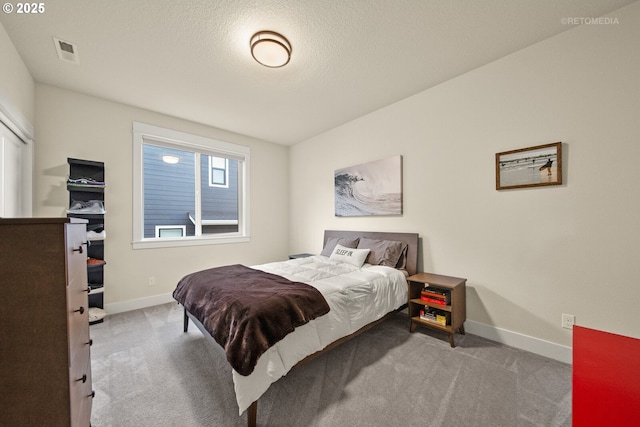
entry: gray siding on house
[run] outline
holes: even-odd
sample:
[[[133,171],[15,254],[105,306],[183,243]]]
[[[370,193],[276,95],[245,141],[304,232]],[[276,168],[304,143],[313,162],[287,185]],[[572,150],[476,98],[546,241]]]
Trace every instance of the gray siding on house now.
[[[228,188],[221,187],[209,186],[209,162],[203,158],[201,166],[201,178],[202,176],[201,189],[202,198],[201,205],[203,220],[238,220],[238,160],[228,160]],[[233,232],[238,231],[238,225],[205,225],[202,230],[203,234],[227,232]]]
[[[155,226],[160,225],[182,225],[186,226],[187,235],[195,235],[195,229],[193,222],[189,218],[189,214],[195,215],[195,178],[194,173],[195,155],[187,151],[172,149],[145,144],[143,153],[144,161],[144,238],[155,237]],[[208,186],[209,173],[208,169],[209,165],[208,159],[203,155],[201,172],[202,182],[201,186],[203,219],[238,220],[238,161],[229,160],[229,188],[213,187]],[[203,226],[203,233],[237,231],[237,226]],[[167,154],[180,158],[178,164],[170,164],[163,162],[162,156]]]
[[[238,178],[238,161],[233,160],[229,160],[229,177],[228,188],[216,187],[211,187],[208,183],[209,177],[208,162],[203,159],[201,167],[202,169],[201,174],[202,178],[201,191],[203,195],[201,205],[204,219],[237,219],[238,215]]]

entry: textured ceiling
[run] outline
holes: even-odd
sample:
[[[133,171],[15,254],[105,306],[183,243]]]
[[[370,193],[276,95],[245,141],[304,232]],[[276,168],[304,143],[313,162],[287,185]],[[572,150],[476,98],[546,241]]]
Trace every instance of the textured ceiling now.
[[[306,139],[571,28],[566,18],[599,17],[628,4],[633,0],[217,0],[108,0],[49,0],[44,14],[0,14],[0,20],[36,81],[171,115],[288,146]],[[278,31],[292,41],[292,61],[282,69],[270,69],[255,63],[247,47],[252,34],[262,29]],[[79,65],[57,59],[53,36],[76,44],[79,54]]]

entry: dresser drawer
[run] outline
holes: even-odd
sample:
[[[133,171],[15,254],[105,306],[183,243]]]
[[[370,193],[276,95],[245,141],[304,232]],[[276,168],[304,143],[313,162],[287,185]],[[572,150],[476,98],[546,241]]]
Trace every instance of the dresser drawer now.
[[[93,396],[90,359],[87,351],[85,357],[77,357],[76,360],[69,370],[70,374],[69,378],[70,384],[70,406],[72,418],[71,427],[90,427],[90,418]]]
[[[87,282],[87,249],[86,228],[86,224],[66,224],[65,232],[67,271],[67,287],[75,289],[81,289],[86,288]]]
[[[89,327],[88,320],[82,324],[69,334],[69,367],[73,367],[80,361],[86,359],[84,358],[90,359],[90,344],[91,342],[89,334]]]
[[[71,293],[76,291],[77,295],[68,295],[69,304],[68,323],[68,337],[69,359],[70,363],[73,363],[77,352],[89,352],[89,348],[88,344],[90,339],[88,308],[88,300],[86,292],[68,290]]]

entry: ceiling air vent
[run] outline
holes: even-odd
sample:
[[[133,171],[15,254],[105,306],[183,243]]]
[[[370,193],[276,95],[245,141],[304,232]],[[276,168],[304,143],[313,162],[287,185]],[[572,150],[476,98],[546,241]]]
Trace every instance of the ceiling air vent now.
[[[73,44],[69,42],[60,39],[56,37],[53,37],[56,50],[59,59],[79,64],[78,48]]]

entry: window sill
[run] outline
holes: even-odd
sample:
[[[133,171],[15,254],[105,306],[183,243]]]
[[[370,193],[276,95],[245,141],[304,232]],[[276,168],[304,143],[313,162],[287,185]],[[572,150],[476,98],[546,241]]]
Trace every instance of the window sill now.
[[[150,238],[132,242],[132,246],[134,250],[139,249],[152,249],[157,248],[180,247],[188,246],[211,245],[241,243],[245,243],[250,241],[250,236],[236,236],[220,237],[206,237],[168,238]]]

